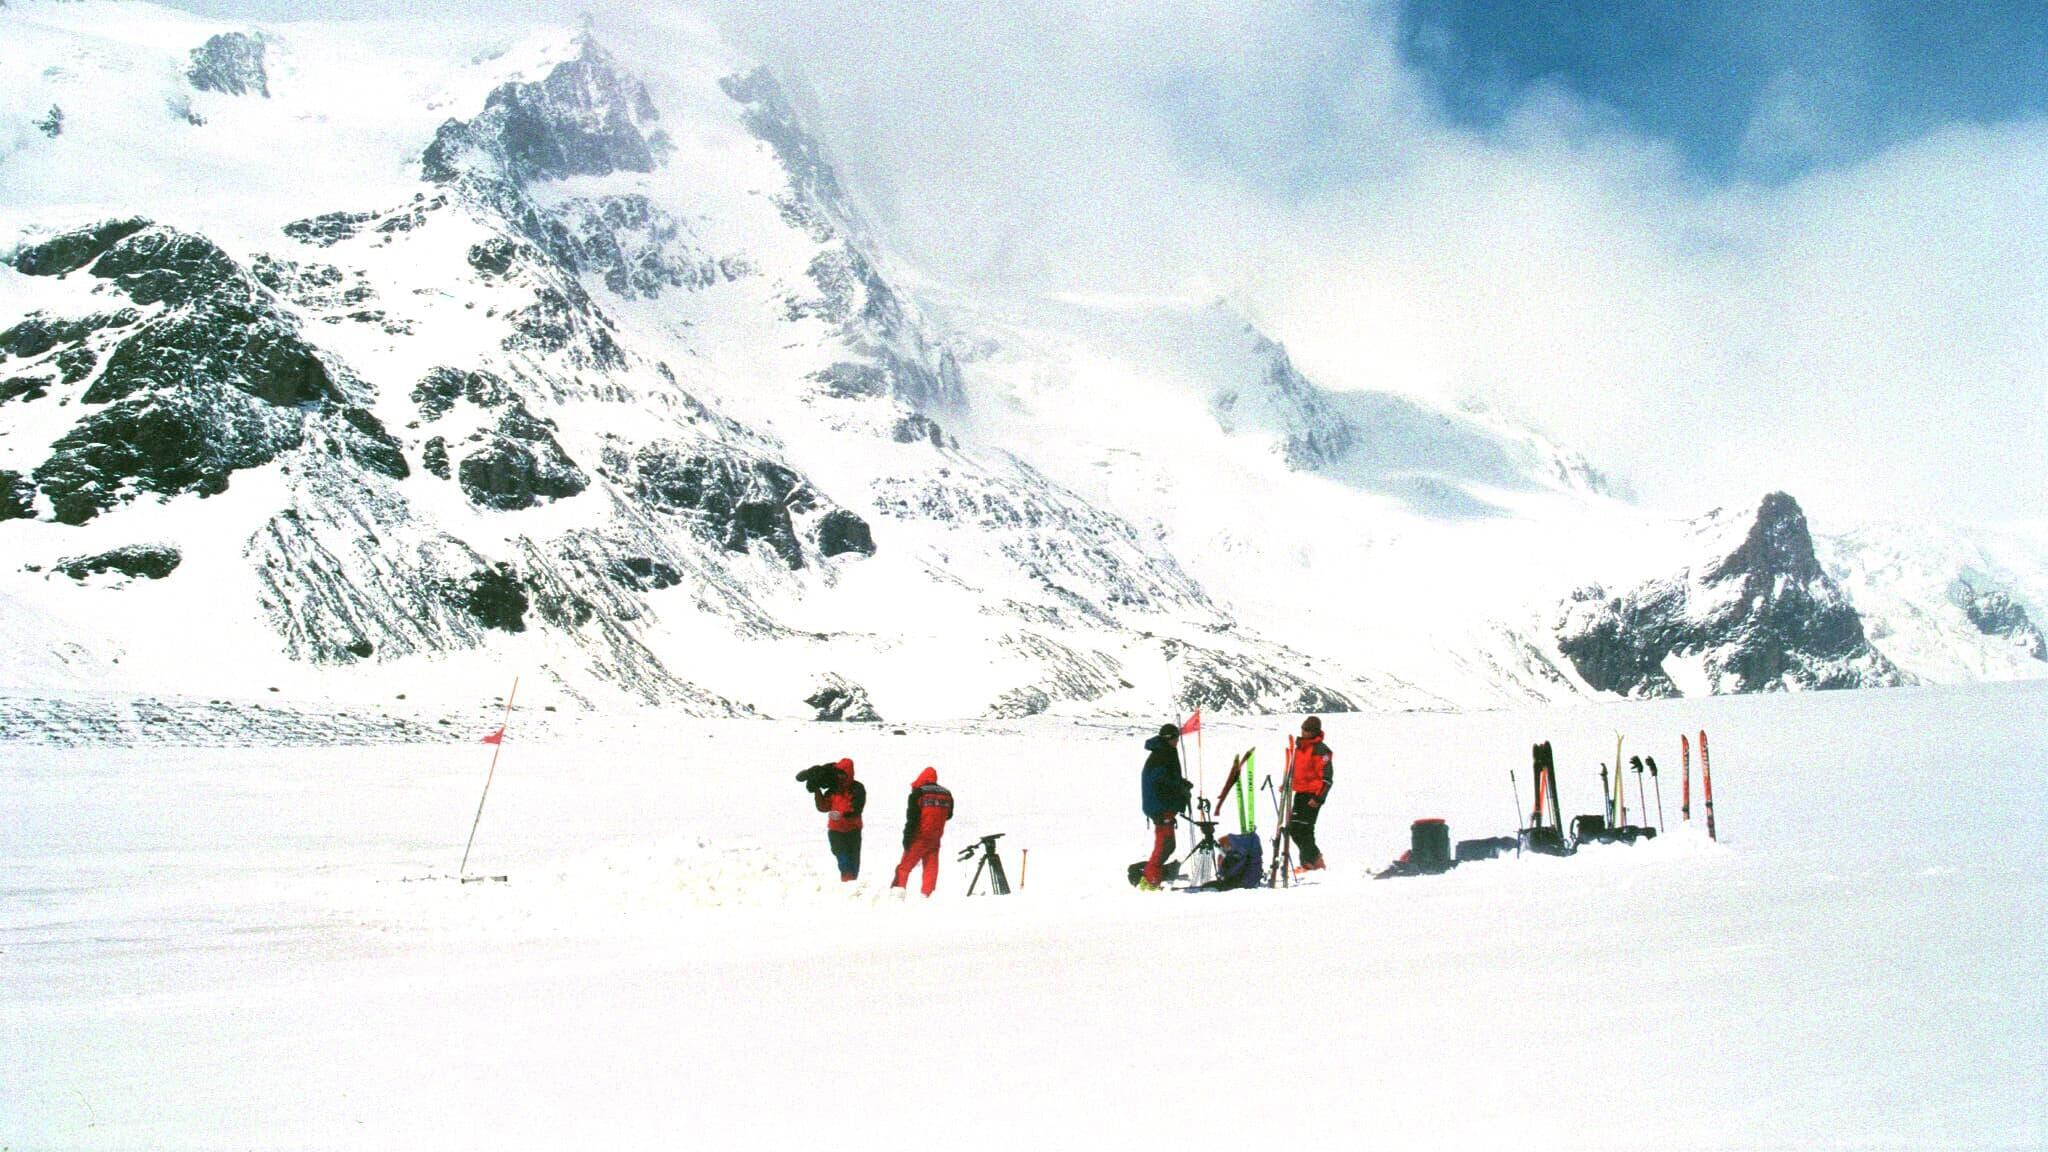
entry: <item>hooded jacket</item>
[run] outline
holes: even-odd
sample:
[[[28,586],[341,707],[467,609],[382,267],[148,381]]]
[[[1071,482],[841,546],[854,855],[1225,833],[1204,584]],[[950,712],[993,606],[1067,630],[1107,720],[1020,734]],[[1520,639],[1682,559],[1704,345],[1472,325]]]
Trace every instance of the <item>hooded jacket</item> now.
[[[1174,742],[1159,735],[1145,741],[1148,757],[1141,772],[1141,805],[1147,818],[1156,822],[1171,817],[1184,809],[1191,794],[1191,785],[1181,772]]]
[[[831,791],[814,794],[817,810],[828,814],[828,832],[856,832],[863,828],[862,814],[866,803],[865,785],[855,779],[854,764],[851,759],[841,759],[835,765],[841,773],[840,783]]]
[[[916,779],[910,792],[906,812],[904,843],[907,848],[914,840],[923,839],[936,846],[942,835],[944,827],[953,814],[954,804],[951,792],[938,784],[935,768],[927,767]]]
[[[1318,735],[1314,739],[1303,738],[1295,743],[1288,776],[1290,790],[1297,795],[1313,795],[1320,801],[1326,799],[1334,782],[1333,752]]]

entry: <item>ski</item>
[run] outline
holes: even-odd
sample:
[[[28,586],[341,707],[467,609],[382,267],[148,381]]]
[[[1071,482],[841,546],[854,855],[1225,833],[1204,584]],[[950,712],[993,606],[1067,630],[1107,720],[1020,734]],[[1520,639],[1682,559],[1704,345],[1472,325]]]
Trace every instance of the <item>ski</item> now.
[[[1625,786],[1624,763],[1622,759],[1623,737],[1617,733],[1616,755],[1613,762],[1614,774],[1613,784],[1614,798],[1614,806],[1613,810],[1616,820],[1612,822],[1615,826],[1625,825],[1627,821],[1627,813],[1625,799]]]
[[[1681,815],[1683,821],[1690,821],[1690,748],[1688,737],[1682,734],[1681,741],[1682,774]]]
[[[1716,832],[1707,736],[1702,729],[1698,735],[1702,774],[1703,798],[1707,828],[1711,840],[1718,840]]]
[[[1296,744],[1295,736],[1290,735],[1286,740],[1281,787],[1275,792],[1276,816],[1276,827],[1268,887],[1284,887],[1292,885],[1292,845],[1288,837],[1287,824],[1292,797],[1291,774]]]
[[[1234,787],[1238,790],[1237,801],[1237,811],[1241,833],[1251,833],[1256,829],[1255,802],[1249,781],[1257,777],[1253,766],[1255,749],[1250,749],[1235,758],[1216,801],[1216,811],[1223,811],[1225,799],[1229,797]]]

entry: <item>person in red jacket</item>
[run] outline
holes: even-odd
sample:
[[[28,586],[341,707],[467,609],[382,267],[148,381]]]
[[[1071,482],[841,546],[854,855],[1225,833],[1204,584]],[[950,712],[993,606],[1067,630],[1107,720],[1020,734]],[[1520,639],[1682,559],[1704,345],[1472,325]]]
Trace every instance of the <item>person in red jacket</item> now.
[[[891,888],[904,890],[912,866],[922,863],[922,894],[929,898],[936,885],[939,847],[945,825],[953,815],[954,805],[952,793],[938,784],[935,768],[927,767],[916,779],[909,795],[904,833],[904,853],[895,872]]]
[[[858,879],[866,792],[864,784],[855,779],[854,762],[849,758],[842,758],[831,766],[837,769],[837,784],[829,790],[813,793],[817,810],[827,813],[828,842],[839,867],[842,883]]]
[[[1288,767],[1288,781],[1293,797],[1287,831],[1296,848],[1297,872],[1320,870],[1325,867],[1325,859],[1315,842],[1315,825],[1321,809],[1326,801],[1334,781],[1333,754],[1323,739],[1321,720],[1316,716],[1309,716],[1304,721]]]

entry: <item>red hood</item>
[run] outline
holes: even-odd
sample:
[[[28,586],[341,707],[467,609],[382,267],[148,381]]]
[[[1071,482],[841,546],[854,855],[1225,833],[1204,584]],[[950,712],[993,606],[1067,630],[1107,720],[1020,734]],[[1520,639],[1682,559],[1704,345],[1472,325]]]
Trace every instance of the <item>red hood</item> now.
[[[927,767],[914,781],[913,788],[927,785],[936,784],[938,779],[935,768]]]
[[[851,781],[855,774],[853,760],[846,758],[841,758],[835,765],[844,775],[847,780]]]

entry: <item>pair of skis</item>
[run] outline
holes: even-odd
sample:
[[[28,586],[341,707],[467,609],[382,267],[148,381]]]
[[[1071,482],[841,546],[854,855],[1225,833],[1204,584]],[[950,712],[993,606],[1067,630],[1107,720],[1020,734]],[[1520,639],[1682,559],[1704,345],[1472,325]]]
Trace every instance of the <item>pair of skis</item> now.
[[[1297,741],[1291,735],[1287,741],[1282,783],[1277,791],[1273,791],[1273,781],[1269,775],[1263,785],[1273,796],[1276,823],[1267,882],[1269,887],[1291,886],[1292,880],[1292,844],[1287,835],[1287,818],[1292,799],[1291,770]],[[1256,799],[1252,782],[1256,777],[1254,761],[1256,749],[1250,749],[1235,758],[1217,802],[1219,810],[1232,791],[1236,790],[1240,832],[1246,834],[1256,833]]]
[[[1702,772],[1703,796],[1707,828],[1711,840],[1718,840],[1715,828],[1707,734],[1702,730],[1697,734]],[[1683,820],[1691,821],[1690,791],[1690,750],[1685,736],[1681,734],[1681,745],[1683,776],[1681,810]]]

